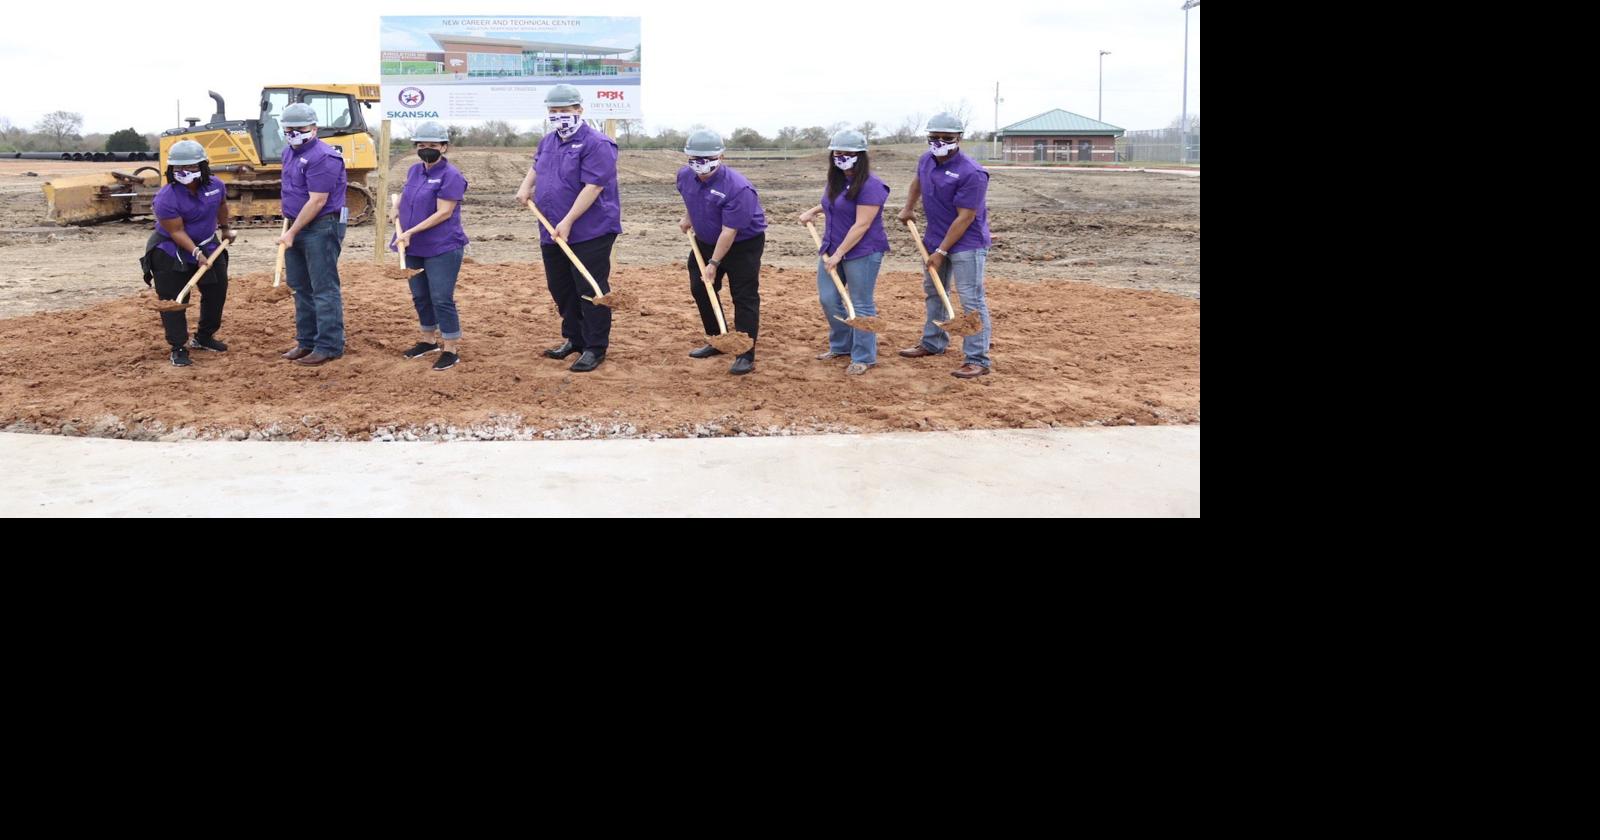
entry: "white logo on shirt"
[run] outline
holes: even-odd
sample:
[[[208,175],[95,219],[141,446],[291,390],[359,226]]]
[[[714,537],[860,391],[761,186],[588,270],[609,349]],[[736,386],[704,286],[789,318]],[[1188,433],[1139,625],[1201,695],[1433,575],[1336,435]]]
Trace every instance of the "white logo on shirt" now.
[[[429,179],[426,183],[433,184],[437,184],[442,183],[442,179]]]
[[[952,171],[948,171],[944,174],[952,178],[959,178],[960,174]]]
[[[215,190],[204,193],[205,196],[208,197],[219,194],[222,191],[218,190]]]
[[[728,197],[725,193],[712,189],[708,191],[712,194],[724,199]]]
[[[571,145],[571,148],[574,149],[582,148],[583,144],[579,143],[575,143]]]

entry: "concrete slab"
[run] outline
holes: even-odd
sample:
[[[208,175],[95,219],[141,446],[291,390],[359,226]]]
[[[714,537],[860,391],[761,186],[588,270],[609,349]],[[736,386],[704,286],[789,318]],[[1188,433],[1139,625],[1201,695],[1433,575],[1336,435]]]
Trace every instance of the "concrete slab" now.
[[[537,442],[379,443],[143,442],[0,433],[0,459],[10,479],[0,486],[0,516],[87,517],[345,517],[428,516],[883,517],[1198,517],[1200,513],[1200,426],[1135,427],[746,438]]]

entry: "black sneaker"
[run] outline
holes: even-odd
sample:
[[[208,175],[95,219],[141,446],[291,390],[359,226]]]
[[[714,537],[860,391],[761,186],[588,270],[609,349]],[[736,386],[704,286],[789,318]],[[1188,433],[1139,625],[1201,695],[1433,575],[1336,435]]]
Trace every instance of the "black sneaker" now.
[[[229,349],[226,344],[211,337],[203,338],[196,336],[190,339],[189,346],[191,348],[202,349],[214,352],[225,352]]]
[[[441,371],[446,370],[456,365],[459,360],[459,355],[446,351],[441,354],[432,367],[433,371]]]
[[[188,349],[180,346],[172,349],[170,358],[173,365],[180,367],[190,366],[192,363]]]
[[[403,353],[404,358],[409,359],[413,359],[431,353],[441,351],[441,345],[434,343],[420,342]]]

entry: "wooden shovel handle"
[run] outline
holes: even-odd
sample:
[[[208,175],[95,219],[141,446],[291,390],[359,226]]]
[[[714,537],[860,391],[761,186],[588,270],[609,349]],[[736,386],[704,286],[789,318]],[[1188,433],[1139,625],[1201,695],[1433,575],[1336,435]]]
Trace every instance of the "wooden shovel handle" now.
[[[829,269],[828,271],[847,309],[847,320],[854,320],[856,316],[854,309],[845,286],[834,269]],[[813,223],[808,221],[806,225],[820,253],[822,247],[822,243]]]
[[[947,321],[955,318],[951,302],[940,280],[928,266],[929,255],[913,220],[906,220],[905,223],[912,235],[918,251],[922,257],[924,270],[930,277],[945,308],[947,315]]]
[[[551,237],[567,255],[573,264],[592,287],[596,297],[602,297],[604,293],[590,273],[577,256],[568,245],[565,240],[557,236],[554,228],[547,219],[538,209],[532,200],[528,200],[527,206],[532,210]]]
[[[721,310],[720,298],[715,289],[713,280],[707,274],[706,270],[707,266],[702,254],[698,251],[698,244],[692,229],[685,233],[691,243],[691,248],[701,273],[701,278],[709,296],[712,300],[721,335],[725,335],[728,331],[724,316]]]
[[[281,283],[285,265],[286,246],[280,242],[277,249],[276,261],[274,271],[273,288],[278,287]],[[282,233],[287,233],[289,225],[289,221],[286,217],[282,223]]]
[[[400,202],[401,196],[397,194],[391,194],[391,201],[392,208],[395,212],[396,232],[396,242],[400,266],[402,269],[406,268],[406,262],[405,247],[404,243],[399,240],[398,233],[398,207]]]
[[[189,294],[214,263],[215,259],[225,252],[229,244],[226,240],[222,240],[220,247],[211,256],[212,261],[203,266],[180,292],[175,301],[180,303],[184,301]]]

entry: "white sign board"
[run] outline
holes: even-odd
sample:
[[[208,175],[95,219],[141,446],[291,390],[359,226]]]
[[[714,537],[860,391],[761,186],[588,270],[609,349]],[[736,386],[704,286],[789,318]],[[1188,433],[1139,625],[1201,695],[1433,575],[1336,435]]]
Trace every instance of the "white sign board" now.
[[[382,118],[394,120],[542,120],[545,115],[544,97],[555,84],[571,84],[582,93],[586,119],[641,119],[640,17],[484,16],[381,17],[381,50]]]

